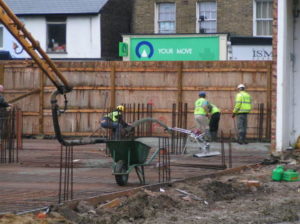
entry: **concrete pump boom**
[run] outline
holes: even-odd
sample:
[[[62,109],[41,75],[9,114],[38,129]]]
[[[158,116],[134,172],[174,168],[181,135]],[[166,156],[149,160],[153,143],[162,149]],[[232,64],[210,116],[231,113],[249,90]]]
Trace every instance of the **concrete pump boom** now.
[[[26,29],[24,25],[13,12],[3,0],[0,0],[0,21],[22,46],[25,50],[37,64],[40,68],[52,82],[61,93],[65,93],[70,92],[72,88],[69,85],[67,81],[59,70],[42,48],[40,46],[39,42],[34,39],[30,32]]]
[[[75,140],[65,140],[62,135],[61,132],[58,119],[58,115],[60,110],[56,100],[57,95],[64,95],[65,99],[65,111],[67,107],[66,93],[70,92],[72,88],[53,62],[45,52],[40,46],[39,42],[35,40],[29,31],[25,27],[25,26],[18,18],[3,0],[0,0],[0,21],[14,37],[21,44],[24,49],[31,57],[45,74],[52,82],[57,89],[58,90],[54,91],[51,97],[51,102],[53,123],[56,136],[58,140],[61,144],[66,146],[75,145],[79,145],[100,143],[105,142],[105,139],[99,138],[82,138]]]

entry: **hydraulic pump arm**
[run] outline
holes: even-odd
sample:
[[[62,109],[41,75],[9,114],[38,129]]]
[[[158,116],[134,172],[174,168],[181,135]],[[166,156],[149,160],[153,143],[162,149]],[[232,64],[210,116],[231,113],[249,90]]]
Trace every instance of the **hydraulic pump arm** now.
[[[69,85],[67,81],[62,74],[44,51],[40,46],[39,42],[32,37],[31,33],[27,31],[24,25],[12,11],[3,0],[0,0],[0,20],[7,29],[19,42],[26,51],[42,70],[57,88],[61,94],[63,94],[71,91],[73,89]]]
[[[59,142],[63,145],[78,145],[100,143],[105,141],[101,139],[82,138],[78,140],[71,140],[67,141],[63,138],[61,134],[58,120],[59,108],[57,101],[57,95],[64,95],[65,99],[65,110],[67,107],[66,93],[70,92],[72,88],[59,70],[42,48],[40,46],[39,42],[34,39],[30,32],[28,32],[24,25],[12,11],[4,1],[0,0],[0,21],[21,45],[51,81],[57,89],[51,96],[51,102],[53,123],[56,136]]]

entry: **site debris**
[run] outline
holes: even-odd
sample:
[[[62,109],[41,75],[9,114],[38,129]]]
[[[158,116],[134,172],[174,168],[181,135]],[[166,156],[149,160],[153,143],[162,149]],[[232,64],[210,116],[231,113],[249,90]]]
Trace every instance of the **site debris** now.
[[[123,223],[205,223],[209,224],[218,223],[299,223],[300,217],[300,191],[299,182],[277,182],[271,180],[272,170],[278,165],[257,165],[257,166],[235,173],[231,173],[214,178],[191,178],[187,180],[173,183],[168,186],[154,190],[142,190],[130,197],[121,197],[99,204],[93,205],[86,201],[79,201],[73,210],[68,204],[53,207],[51,211],[43,216],[41,212],[26,214],[18,216],[14,215],[5,215],[1,216],[0,223],[18,223],[19,220],[28,220],[29,223]],[[300,170],[300,165],[285,165],[288,169]]]

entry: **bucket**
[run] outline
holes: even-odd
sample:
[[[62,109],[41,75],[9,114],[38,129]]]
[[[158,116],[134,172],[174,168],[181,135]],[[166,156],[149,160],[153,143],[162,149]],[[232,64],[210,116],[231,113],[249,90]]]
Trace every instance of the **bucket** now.
[[[296,171],[292,169],[288,169],[288,170],[283,172],[283,180],[286,181],[291,182],[300,180],[299,179],[299,173]]]
[[[284,169],[284,167],[280,165],[278,166],[274,169],[273,168],[272,175],[272,180],[277,181],[281,181],[283,177]]]

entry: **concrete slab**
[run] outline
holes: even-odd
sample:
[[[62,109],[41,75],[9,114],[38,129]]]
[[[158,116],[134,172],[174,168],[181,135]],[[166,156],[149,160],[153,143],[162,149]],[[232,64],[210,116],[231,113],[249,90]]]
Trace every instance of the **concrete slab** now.
[[[31,139],[24,139],[24,149],[19,151],[19,163],[11,164],[0,164],[0,213],[29,211],[29,210],[47,206],[58,203],[59,182],[60,144],[55,140]],[[112,158],[108,157],[105,152],[105,144],[91,145],[74,147],[74,192],[73,199],[81,199],[100,195],[105,193],[121,191],[135,187],[140,186],[139,181],[135,172],[130,173],[128,185],[121,187],[116,184],[111,168],[112,162]],[[186,155],[171,155],[171,179],[176,180],[196,176],[203,174],[208,174],[218,172],[214,169],[206,169],[194,167],[184,167],[176,166],[176,164],[209,164],[216,165],[221,163],[221,157],[217,156],[204,158],[196,158],[192,156],[197,150],[197,146],[189,145]],[[251,143],[247,145],[240,145],[233,143],[232,166],[235,167],[258,163],[269,157],[268,151],[269,147],[269,143]],[[156,158],[150,165],[145,168],[146,180],[147,184],[158,183],[158,162]],[[158,138],[142,138],[137,139],[153,147],[150,154],[158,147]],[[220,150],[220,143],[212,143],[210,147],[214,150]],[[228,163],[228,155],[226,152],[226,163]]]

